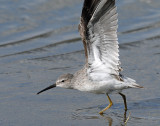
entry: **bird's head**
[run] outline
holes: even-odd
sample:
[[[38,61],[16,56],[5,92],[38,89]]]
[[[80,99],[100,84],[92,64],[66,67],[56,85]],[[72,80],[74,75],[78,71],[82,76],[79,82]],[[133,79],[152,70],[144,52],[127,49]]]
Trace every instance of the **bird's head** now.
[[[55,84],[51,85],[48,87],[38,92],[37,94],[39,94],[43,92],[52,88],[59,87],[61,87],[71,89],[72,88],[71,81],[72,77],[73,79],[73,74],[68,74],[70,73],[62,75],[57,79],[57,80]]]

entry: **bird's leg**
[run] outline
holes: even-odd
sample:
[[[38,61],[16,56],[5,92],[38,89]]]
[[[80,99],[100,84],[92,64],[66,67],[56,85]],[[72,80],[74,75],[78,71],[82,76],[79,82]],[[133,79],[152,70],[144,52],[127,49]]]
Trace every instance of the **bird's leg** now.
[[[126,119],[127,111],[125,111],[124,114],[124,122],[125,122],[127,118]]]
[[[120,93],[119,93],[122,97],[124,101],[125,111],[127,111],[127,107],[126,96],[124,94]]]
[[[103,114],[103,112],[110,108],[113,104],[108,94],[106,94],[108,98],[109,102],[109,105],[105,108],[99,112],[99,114]]]

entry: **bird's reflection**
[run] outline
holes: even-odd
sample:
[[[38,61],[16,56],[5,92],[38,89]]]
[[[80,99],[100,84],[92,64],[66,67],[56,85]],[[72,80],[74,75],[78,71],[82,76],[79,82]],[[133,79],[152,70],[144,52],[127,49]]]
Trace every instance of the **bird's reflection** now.
[[[101,115],[106,121],[107,119],[108,125],[108,126],[112,126],[113,119],[111,117],[103,115]]]
[[[128,122],[130,114],[127,118],[127,110],[125,110],[123,116],[123,124],[122,122],[121,126],[126,126],[127,122]],[[100,114],[106,121],[107,119],[108,125],[108,126],[112,126],[113,120],[110,116],[105,116],[107,115]]]
[[[87,112],[93,108],[84,108],[86,109],[82,108],[84,109],[79,109],[75,111],[77,112],[72,115],[72,119],[76,120],[79,119],[77,120],[90,119],[95,119],[93,120],[98,119],[102,119],[102,118],[107,122],[107,126],[112,126],[115,118],[121,118],[121,121],[123,117],[123,121],[122,121],[118,123],[122,126],[126,126],[127,123],[129,119],[130,113],[127,118],[127,115],[128,113],[126,109],[122,115],[120,115],[116,113],[110,113],[109,115],[105,114],[94,115],[90,114],[86,114],[86,112],[89,113]],[[82,115],[83,111],[85,114]],[[85,109],[85,113],[84,111]]]

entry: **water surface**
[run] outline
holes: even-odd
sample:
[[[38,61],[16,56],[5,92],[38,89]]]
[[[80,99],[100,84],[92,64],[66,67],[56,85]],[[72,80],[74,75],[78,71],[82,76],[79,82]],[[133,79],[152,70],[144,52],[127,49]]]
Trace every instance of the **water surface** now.
[[[0,101],[0,125],[5,126],[29,126],[27,125],[42,126],[46,125],[49,126],[75,126],[90,125],[97,126],[110,125],[115,126],[124,125],[124,110],[123,101],[120,96],[115,94],[111,95],[114,104],[102,117],[97,113],[108,104],[107,97],[104,95],[97,95],[88,93],[84,93],[74,90],[68,90],[60,88],[56,88],[37,96],[36,93],[45,87],[55,82],[56,78],[61,74],[70,72],[73,73],[84,65],[84,54],[83,47],[77,28],[79,21],[83,1],[75,0],[5,0],[1,0],[0,9]],[[118,34],[120,46],[120,57],[123,69],[124,69],[123,74],[136,79],[139,84],[145,87],[145,89],[136,89],[123,91],[127,95],[128,106],[129,109],[126,114],[127,118],[131,112],[130,118],[127,125],[132,126],[140,125],[141,126],[160,125],[160,88],[159,84],[160,80],[160,0],[124,0],[122,1],[117,1],[119,17],[119,25]]]

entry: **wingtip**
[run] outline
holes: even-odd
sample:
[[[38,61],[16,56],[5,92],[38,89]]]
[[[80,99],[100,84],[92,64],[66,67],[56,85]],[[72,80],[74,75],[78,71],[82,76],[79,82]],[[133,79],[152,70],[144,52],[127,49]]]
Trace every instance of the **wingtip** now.
[[[144,87],[137,84],[132,86],[135,86],[133,87],[140,88],[144,88]]]

